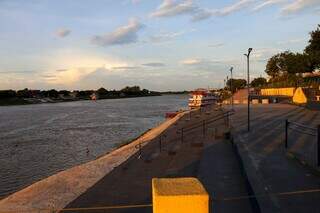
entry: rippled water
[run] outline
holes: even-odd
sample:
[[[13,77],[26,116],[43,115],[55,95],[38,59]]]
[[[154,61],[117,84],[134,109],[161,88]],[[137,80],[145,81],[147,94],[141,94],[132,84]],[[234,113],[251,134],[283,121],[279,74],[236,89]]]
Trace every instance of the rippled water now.
[[[63,103],[19,106],[0,107],[0,196],[8,195],[30,184],[60,171],[93,159],[109,151],[120,143],[122,143],[134,138],[163,121],[165,112],[179,109],[187,107],[187,95],[167,95],[165,96],[124,99],[100,100],[96,102],[88,101],[83,101]]]

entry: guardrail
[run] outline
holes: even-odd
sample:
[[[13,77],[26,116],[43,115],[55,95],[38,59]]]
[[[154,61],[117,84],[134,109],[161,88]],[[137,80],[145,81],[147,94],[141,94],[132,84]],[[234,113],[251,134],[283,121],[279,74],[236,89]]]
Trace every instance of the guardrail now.
[[[200,121],[184,127],[180,129],[178,129],[177,134],[179,134],[178,136],[168,141],[166,141],[162,140],[166,138],[166,134],[164,133],[160,134],[158,141],[159,152],[161,153],[163,150],[167,151],[164,147],[164,143],[169,144],[173,144],[173,142],[179,141],[182,143],[184,143],[186,135],[196,129],[201,128],[202,130],[202,136],[204,137],[206,134],[207,127],[211,124],[219,120],[224,119],[227,125],[228,126],[229,126],[230,120],[230,116],[234,114],[234,110],[228,110],[230,111],[223,112],[223,113],[212,118],[206,119]],[[147,140],[146,142],[142,142],[136,145],[135,148],[139,150],[138,153],[138,158],[143,158],[143,152],[142,154],[143,145],[149,142]],[[192,111],[188,112],[191,113],[191,112]]]
[[[316,137],[316,143],[317,147],[316,152],[316,161],[317,161],[316,163],[319,168],[320,164],[320,125],[319,125],[315,128],[316,127],[311,127],[297,122],[293,122],[286,119],[285,122],[285,149],[288,149],[289,137],[289,129],[300,133],[303,134]]]

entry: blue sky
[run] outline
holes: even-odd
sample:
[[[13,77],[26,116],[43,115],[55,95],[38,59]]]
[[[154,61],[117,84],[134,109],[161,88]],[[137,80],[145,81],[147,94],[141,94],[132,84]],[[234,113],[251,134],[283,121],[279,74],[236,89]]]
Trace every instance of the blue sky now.
[[[285,50],[302,51],[307,44],[309,32],[315,29],[320,22],[320,0],[223,0],[219,1],[205,0],[56,0],[0,0],[0,89],[20,89],[24,88],[39,89],[96,89],[102,87],[109,89],[120,89],[127,85],[139,85],[145,88],[162,91],[169,90],[189,90],[200,87],[218,87],[223,85],[223,81],[229,73],[229,68],[233,65],[235,77],[245,78],[246,59],[243,55],[249,47],[253,47],[251,69],[252,77],[265,76],[264,71],[267,59],[274,54]]]

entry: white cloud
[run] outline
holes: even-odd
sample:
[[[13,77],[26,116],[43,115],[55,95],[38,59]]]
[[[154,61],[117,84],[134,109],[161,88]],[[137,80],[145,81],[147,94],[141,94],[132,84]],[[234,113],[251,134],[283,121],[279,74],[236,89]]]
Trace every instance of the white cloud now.
[[[195,13],[194,13],[192,17],[192,21],[199,21],[207,19],[213,16],[214,14],[214,12],[209,10],[210,9],[204,9],[198,8]]]
[[[154,35],[150,36],[150,41],[153,42],[157,43],[161,42],[165,42],[175,39],[175,38],[180,36],[186,33],[183,31],[179,32],[171,32],[161,33],[157,35]]]
[[[257,0],[240,0],[230,5],[220,9],[216,9],[202,8],[197,5],[191,0],[187,0],[176,2],[178,1],[170,0],[163,0],[162,4],[152,13],[151,14],[152,17],[170,17],[180,15],[190,15],[192,21],[200,21],[215,16],[225,16],[231,14],[240,10],[246,8],[254,2]]]
[[[151,14],[152,17],[168,17],[185,14],[192,14],[197,7],[194,5],[192,0],[185,0],[177,2],[178,1],[170,0],[163,0],[162,4],[153,12]]]
[[[210,47],[220,47],[226,45],[223,43],[217,43],[208,45]]]
[[[257,5],[253,8],[253,11],[257,11],[269,6],[282,3],[285,2],[289,1],[287,0],[265,0],[263,1],[262,1]]]
[[[199,64],[203,62],[203,60],[199,59],[186,59],[182,61],[181,60],[181,64],[186,65],[195,65]]]
[[[101,36],[94,36],[92,40],[93,43],[101,46],[120,45],[132,43],[134,43],[138,41],[138,37],[137,33],[143,28],[143,25],[136,19],[130,19],[127,25],[123,26],[120,27],[115,30],[114,31]]]
[[[283,49],[277,48],[259,48],[257,49],[253,49],[252,54],[251,52],[251,57],[254,61],[263,62],[267,61],[268,59],[274,55],[279,53],[283,51]]]
[[[143,66],[152,67],[163,67],[166,65],[164,63],[158,62],[149,62],[151,63],[146,63],[142,64]]]
[[[320,6],[320,1],[318,0],[294,0],[294,1],[286,5],[281,9],[281,13],[284,15],[290,15],[298,13],[304,10],[312,7],[316,7]]]
[[[55,34],[56,34],[57,37],[63,38],[67,36],[71,33],[71,30],[67,29],[58,29]]]
[[[298,39],[289,39],[285,41],[278,42],[279,45],[286,45],[291,44],[300,43],[305,41],[305,39],[300,38]]]
[[[256,1],[254,0],[241,0],[237,2],[229,6],[228,6],[216,11],[215,14],[216,15],[221,16],[225,16],[238,11],[247,7],[254,2]]]

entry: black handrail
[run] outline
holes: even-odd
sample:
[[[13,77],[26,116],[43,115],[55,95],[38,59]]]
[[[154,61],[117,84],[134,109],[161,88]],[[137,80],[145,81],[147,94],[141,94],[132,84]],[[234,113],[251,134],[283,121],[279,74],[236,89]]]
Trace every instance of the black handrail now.
[[[285,121],[285,149],[289,148],[288,147],[288,134],[289,136],[288,130],[290,129],[300,133],[312,136],[316,136],[317,140],[317,166],[320,166],[320,125],[317,126],[317,128],[308,126],[297,122],[290,121],[289,122],[287,118]],[[299,128],[301,129],[298,129]]]
[[[184,141],[184,136],[189,132],[194,129],[202,126],[203,128],[203,135],[205,135],[205,126],[216,121],[227,117],[229,121],[229,116],[233,115],[234,114],[234,110],[230,110],[228,111],[222,113],[224,114],[219,115],[209,119],[200,121],[195,124],[189,125],[188,127],[184,127],[177,131],[180,135],[180,136],[174,138],[168,141],[166,141],[166,143],[170,143],[174,141],[178,141],[180,138],[181,143],[185,142]],[[143,141],[145,142],[141,142],[134,147],[137,149],[139,149],[139,158],[142,158],[142,145],[149,142],[150,141]],[[159,148],[160,152],[164,150],[163,148],[163,144],[162,137],[167,135],[165,133],[161,133],[159,136]]]

